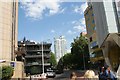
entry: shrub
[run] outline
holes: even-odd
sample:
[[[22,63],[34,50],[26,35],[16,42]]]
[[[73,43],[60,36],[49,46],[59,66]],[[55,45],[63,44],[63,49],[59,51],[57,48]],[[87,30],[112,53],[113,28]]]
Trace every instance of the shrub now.
[[[2,69],[0,69],[1,70],[0,75],[1,78],[2,76],[2,80],[9,80],[13,75],[13,71],[14,71],[12,67],[10,66],[2,66]]]

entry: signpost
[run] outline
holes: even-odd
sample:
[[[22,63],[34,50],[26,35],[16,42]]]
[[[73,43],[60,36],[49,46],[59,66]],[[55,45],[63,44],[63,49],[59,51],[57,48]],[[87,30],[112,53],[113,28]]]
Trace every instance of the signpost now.
[[[15,62],[10,62],[10,64],[14,69],[15,65]]]

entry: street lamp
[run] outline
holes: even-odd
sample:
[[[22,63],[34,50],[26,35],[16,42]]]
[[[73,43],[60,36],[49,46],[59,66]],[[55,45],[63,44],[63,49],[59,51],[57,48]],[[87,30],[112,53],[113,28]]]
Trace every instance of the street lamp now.
[[[42,70],[43,72],[41,76],[43,79],[46,78],[46,74],[44,72],[44,60],[43,47],[43,40],[42,43]]]
[[[84,71],[86,69],[85,66],[85,61],[84,50],[83,52],[83,61]],[[84,49],[84,47],[82,48]]]
[[[44,73],[44,59],[43,48],[43,41],[42,44],[42,63],[43,75]]]
[[[85,69],[85,61],[84,52],[83,54],[83,59],[84,71]]]

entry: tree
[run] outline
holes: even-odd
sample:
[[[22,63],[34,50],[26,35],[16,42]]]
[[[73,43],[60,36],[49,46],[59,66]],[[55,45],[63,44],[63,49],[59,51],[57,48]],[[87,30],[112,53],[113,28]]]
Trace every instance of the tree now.
[[[72,67],[73,57],[71,53],[68,53],[63,56],[63,60],[64,68],[68,68],[66,69],[70,68],[69,69]]]
[[[59,73],[63,73],[64,66],[63,61],[63,57],[61,57],[57,65],[57,69]]]
[[[71,43],[71,48],[72,46],[71,51],[71,53],[74,58],[72,62],[73,62],[73,68],[77,69],[80,68],[78,69],[82,69],[85,67],[83,66],[84,64],[88,67],[89,56],[88,43],[86,37],[82,36],[82,35],[81,33],[80,37],[77,37],[75,38],[73,43]]]
[[[0,72],[0,77],[2,77],[2,80],[10,80],[10,79],[13,75],[14,70],[13,69],[11,66],[2,66],[2,70],[1,68],[2,72]]]
[[[68,53],[66,54],[62,57],[60,59],[57,66],[60,70],[62,68],[73,69],[85,69],[83,68],[88,69],[89,67],[89,66],[88,62],[90,58],[89,57],[88,42],[86,37],[82,36],[82,33],[80,36],[75,38],[73,43],[71,43],[71,48],[72,46],[71,51],[71,53]]]
[[[39,74],[40,72],[38,67],[36,66],[32,66],[30,69],[30,74]]]
[[[50,59],[50,61],[51,65],[55,67],[57,64],[56,57],[55,59],[55,54],[51,52]]]

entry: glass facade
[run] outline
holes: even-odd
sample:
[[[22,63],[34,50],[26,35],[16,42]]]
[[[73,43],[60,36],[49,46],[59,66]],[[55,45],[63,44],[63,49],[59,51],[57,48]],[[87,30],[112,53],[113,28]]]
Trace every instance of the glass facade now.
[[[120,16],[120,1],[117,1],[116,3],[116,7],[119,18]]]

